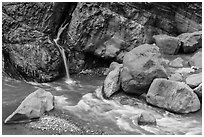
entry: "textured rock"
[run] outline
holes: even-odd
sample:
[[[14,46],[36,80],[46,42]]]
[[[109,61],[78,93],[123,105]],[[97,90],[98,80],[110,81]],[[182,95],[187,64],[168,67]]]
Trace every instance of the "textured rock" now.
[[[183,63],[184,61],[181,57],[177,57],[177,58],[170,62],[169,65],[169,66],[174,67],[178,67],[176,68],[183,67]]]
[[[14,20],[19,23],[24,24],[34,29],[35,30],[48,34],[51,29],[50,22],[51,21],[50,18],[53,13],[52,9],[53,7],[53,3],[51,2],[3,2],[2,5],[2,12],[13,19]]]
[[[186,80],[186,84],[190,86],[191,88],[195,88],[196,87],[201,83],[202,83],[202,72],[198,74],[194,74],[187,76]]]
[[[7,68],[13,68],[13,70],[9,69],[5,69],[4,68],[5,72],[12,74],[10,75],[16,75],[18,72],[19,77],[23,77],[27,80],[34,79],[39,82],[50,81],[58,77],[59,76],[59,72],[63,64],[60,53],[53,43],[49,41],[49,37],[38,31],[31,28],[27,26],[16,23],[12,23],[9,31],[8,32],[4,32],[7,30],[3,30],[3,45],[2,53],[6,59],[4,62],[4,67]],[[7,16],[3,16],[3,24],[9,23],[11,18]],[[18,27],[17,26],[19,27],[14,29],[14,27]]]
[[[20,105],[10,116],[6,118],[5,123],[12,123],[27,122],[30,120],[35,118],[39,118],[44,112],[52,110],[54,108],[53,103],[54,105],[54,96],[49,92],[47,92],[42,89],[39,89],[29,95],[24,99]]]
[[[202,23],[201,25],[202,19],[202,14],[201,9],[202,9],[200,4],[201,4],[200,2],[196,2],[194,3],[181,3],[179,4],[175,3],[172,5],[175,9],[175,21],[178,31],[178,32],[182,33],[189,32],[193,32],[197,31],[202,30]],[[194,11],[194,13],[191,12]],[[177,6],[179,7],[176,7]]]
[[[160,49],[160,50],[162,53],[171,55],[176,54],[178,53],[181,43],[178,38],[169,36],[167,35],[156,35],[152,37],[155,39],[156,44]]]
[[[146,101],[151,104],[158,107],[167,109],[167,110],[178,113],[185,113],[194,112],[200,109],[200,102],[197,96],[189,86],[181,82],[172,81],[161,78],[154,80],[150,87],[146,97]]]
[[[121,86],[120,79],[120,73],[122,66],[122,64],[119,64],[116,66],[115,67],[112,71],[111,70],[105,79],[103,86],[104,86],[103,89],[103,90],[105,97],[109,98],[112,95],[120,89],[120,84]]]
[[[200,98],[202,98],[202,84],[203,83],[199,84],[200,85],[192,90],[197,94],[197,96]],[[201,101],[202,101],[202,100],[201,99]]]
[[[178,36],[178,37],[182,43],[182,46],[181,46],[185,54],[186,53],[192,53],[196,51],[198,49],[202,47],[202,31],[195,31],[197,32],[189,33],[184,33]]]
[[[167,78],[167,75],[165,70],[162,65],[161,67],[160,60],[159,55],[160,55],[158,47],[153,45],[145,44],[135,48],[129,52],[125,54],[123,62],[123,69],[121,73],[121,77],[122,87],[125,92],[130,93],[134,93],[139,95],[147,91],[154,78]]]
[[[143,112],[143,114],[142,112],[138,118],[138,125],[156,125],[156,117],[155,119],[154,115],[151,114],[146,112]]]
[[[36,2],[29,3],[11,2],[3,3],[2,10],[3,10],[2,23],[2,30],[3,52],[4,58],[6,58],[4,61],[4,71],[12,77],[18,78],[22,78],[28,80],[34,80],[40,82],[52,81],[63,74],[63,61],[57,47],[50,39],[50,35],[56,34],[57,30],[61,24],[57,24],[53,21],[53,17],[55,16],[56,12],[64,12],[59,10],[56,10],[56,6],[53,7],[53,3],[42,3]],[[71,13],[65,15],[70,19],[70,15]],[[69,6],[68,5],[66,11],[70,11]],[[58,13],[59,17],[63,13]],[[57,8],[63,8],[63,6]],[[62,22],[60,19],[58,22]],[[55,8],[55,11],[52,9]],[[58,28],[56,29],[56,25]]]
[[[194,67],[202,68],[202,47],[199,51],[198,49],[198,53],[197,51],[191,58],[189,62],[191,66],[196,66]]]
[[[118,7],[111,8],[109,7],[116,5],[123,5],[120,3],[79,3],[76,9],[73,14],[74,17],[70,24],[68,32],[71,34],[68,36],[72,42],[72,43],[76,43],[77,46],[82,49],[86,52],[91,52],[91,53],[104,58],[115,58],[121,51],[121,49],[130,50],[136,46],[135,42],[136,43],[142,43],[143,39],[142,31],[143,27],[142,25],[132,20],[130,20],[121,13],[120,14],[113,11]],[[129,7],[125,5],[124,10],[134,10],[134,8]],[[126,48],[130,47],[130,49]]]

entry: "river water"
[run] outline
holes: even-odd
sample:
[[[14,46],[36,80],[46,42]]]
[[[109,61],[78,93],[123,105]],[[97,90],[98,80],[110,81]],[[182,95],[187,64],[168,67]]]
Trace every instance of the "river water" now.
[[[72,78],[80,83],[80,85],[74,86],[67,85],[65,78],[54,82],[48,83],[40,83],[28,82],[16,80],[6,77],[2,77],[2,121],[4,121],[18,106],[26,96],[40,87],[52,93],[57,101],[56,108],[63,110],[68,113],[75,115],[79,120],[87,121],[87,125],[91,125],[97,127],[105,129],[111,134],[202,134],[202,110],[191,114],[183,115],[174,114],[161,109],[150,106],[145,103],[145,101],[136,98],[132,98],[123,94],[118,94],[111,100],[100,99],[96,97],[93,93],[96,88],[101,85],[105,77],[100,77],[83,75],[77,76],[72,76]],[[38,131],[32,130],[32,131],[19,124],[14,124],[10,125],[2,124],[2,130],[3,134],[37,134]],[[146,126],[138,126],[136,120],[136,116],[142,112],[148,112],[152,114],[156,117],[157,123],[156,127],[152,125]],[[134,103],[127,103],[132,102]]]

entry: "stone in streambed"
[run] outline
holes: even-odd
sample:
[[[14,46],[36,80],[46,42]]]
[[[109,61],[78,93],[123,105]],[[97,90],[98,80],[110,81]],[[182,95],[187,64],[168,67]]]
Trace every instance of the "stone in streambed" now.
[[[198,49],[202,47],[202,31],[195,31],[197,32],[189,33],[184,33],[178,36],[178,37],[182,43],[182,46],[181,46],[185,54],[186,53],[192,53],[196,51]]]
[[[166,109],[172,112],[181,113],[185,113],[194,112],[200,109],[200,102],[197,96],[189,86],[184,83],[180,82],[173,81],[161,78],[159,78],[154,80],[150,87],[146,97],[146,100],[148,103],[158,107]]]
[[[177,72],[173,74],[169,77],[169,80],[175,81],[179,81],[182,82],[183,80],[182,74],[181,74]]]
[[[104,75],[107,75],[117,67],[122,67],[123,65],[124,64],[120,64],[116,62],[112,62],[109,67],[110,68],[106,69],[106,72],[105,70]]]
[[[202,48],[198,50],[191,58],[189,62],[190,65],[193,66],[200,68],[202,68]]]
[[[154,35],[153,37],[155,40],[156,44],[160,49],[160,51],[164,54],[166,54],[173,55],[178,53],[181,43],[178,38],[169,36],[164,34],[160,35]]]
[[[175,67],[179,68],[180,66],[180,68],[184,66],[183,65],[184,60],[180,57],[179,57],[175,59],[169,63],[169,66],[174,67]]]
[[[198,74],[193,74],[188,76],[186,79],[186,84],[190,86],[191,88],[195,88],[196,87],[201,83],[202,83],[202,72]]]
[[[111,70],[107,76],[104,82],[103,86],[103,90],[104,96],[108,98],[120,89],[120,81],[119,76],[120,78],[120,73],[122,66],[122,64],[119,64],[115,62],[110,64],[113,64],[111,65],[110,66],[110,70]]]
[[[202,83],[197,87],[192,90],[197,94],[197,96],[200,98],[202,98]],[[202,99],[201,100],[202,102]]]
[[[137,120],[138,121],[138,125],[156,125],[156,117],[155,119],[154,115],[151,114],[146,112],[144,112],[140,114]]]
[[[30,121],[31,119],[38,118],[42,116],[44,112],[52,110],[54,107],[54,97],[50,92],[46,92],[46,91],[42,89],[39,89],[29,95],[25,98],[17,109],[8,117],[6,119],[4,122],[5,123],[17,123]]]
[[[157,78],[167,78],[167,74],[166,71],[160,62],[161,62],[160,54],[159,49],[157,46],[148,44],[143,44],[145,45],[139,45],[141,46],[135,48],[129,52],[125,54],[123,61],[123,68],[120,77],[122,85],[122,89],[127,93],[133,93],[139,95],[140,95],[146,92],[154,79]]]

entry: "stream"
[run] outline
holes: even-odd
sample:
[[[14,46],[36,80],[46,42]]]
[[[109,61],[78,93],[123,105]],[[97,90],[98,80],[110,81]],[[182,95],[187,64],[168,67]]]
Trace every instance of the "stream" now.
[[[110,100],[101,99],[97,98],[93,92],[101,85],[105,78],[105,77],[94,76],[84,75],[77,75],[71,77],[80,84],[75,86],[69,85],[66,83],[66,79],[61,79],[57,81],[49,83],[42,83],[28,82],[16,80],[12,79],[8,77],[2,77],[2,121],[4,121],[20,104],[24,98],[37,89],[41,88],[52,93],[57,101],[56,108],[58,110],[62,110],[64,114],[69,114],[76,118],[72,119],[74,123],[79,123],[79,121],[84,121],[81,123],[81,127],[85,127],[96,128],[103,130],[107,134],[158,134],[156,135],[165,134],[177,134],[181,135],[186,134],[202,134],[202,109],[197,112],[189,114],[184,115],[174,114],[169,112],[146,104],[144,100],[133,98],[124,94],[120,94],[116,95]],[[45,134],[38,130],[32,130],[23,124],[6,124],[2,123],[2,133],[5,134],[15,134],[13,135],[22,134],[26,135],[35,134]],[[136,116],[140,113],[145,111],[150,113],[154,115],[157,121],[157,126],[151,125],[141,126],[137,125]],[[58,113],[55,109],[53,113]]]

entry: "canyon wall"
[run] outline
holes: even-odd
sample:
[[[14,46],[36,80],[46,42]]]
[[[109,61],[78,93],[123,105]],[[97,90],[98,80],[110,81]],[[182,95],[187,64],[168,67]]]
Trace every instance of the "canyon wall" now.
[[[30,79],[36,80],[40,82],[51,81],[63,75],[64,71],[63,60],[58,49],[52,40],[56,37],[59,27],[63,24],[68,23],[69,25],[62,34],[59,44],[65,49],[67,57],[70,63],[70,73],[77,73],[84,69],[96,67],[106,67],[113,61],[122,62],[125,53],[142,44],[147,43],[151,44],[155,42],[152,36],[159,34],[167,34],[171,36],[177,36],[182,33],[198,31],[202,30],[202,3],[144,3],[140,2],[132,3],[114,3],[59,3],[38,3],[2,3],[2,35],[3,47],[2,45],[3,70],[12,77]]]

